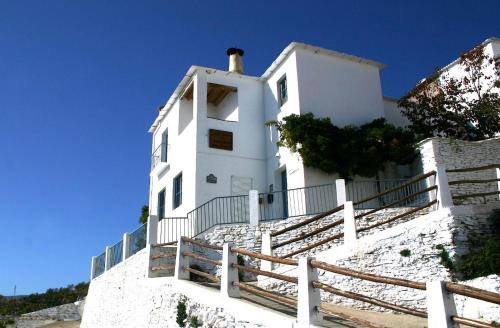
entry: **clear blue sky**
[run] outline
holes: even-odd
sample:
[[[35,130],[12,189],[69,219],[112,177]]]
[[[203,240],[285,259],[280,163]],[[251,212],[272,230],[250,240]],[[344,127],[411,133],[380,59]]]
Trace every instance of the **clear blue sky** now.
[[[16,1],[0,0],[0,294],[11,295],[15,284],[20,294],[43,291],[48,288],[88,280],[91,256],[95,255],[136,227],[141,205],[147,204],[150,155],[150,135],[146,132],[157,114],[156,108],[166,101],[190,65],[195,64],[223,69],[227,68],[226,47],[237,46],[245,49],[245,67],[248,74],[261,75],[285,46],[292,41],[300,41],[380,61],[388,65],[382,74],[383,94],[397,97],[436,67],[450,62],[461,52],[492,36],[500,36],[500,1],[414,1],[408,5],[406,1],[223,1]]]

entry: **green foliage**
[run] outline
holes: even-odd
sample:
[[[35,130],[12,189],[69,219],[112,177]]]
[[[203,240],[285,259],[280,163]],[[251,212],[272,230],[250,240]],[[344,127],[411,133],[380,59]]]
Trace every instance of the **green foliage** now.
[[[388,123],[382,117],[359,127],[351,125],[340,128],[332,124],[329,118],[315,118],[311,112],[301,115],[293,114],[284,118],[283,121],[268,121],[267,125],[276,127],[279,132],[280,138],[278,146],[289,148],[292,152],[298,152],[306,166],[319,169],[328,174],[338,173],[341,177],[347,177],[357,175],[368,177],[373,177],[380,171],[384,169],[384,162],[394,162],[398,164],[408,164],[416,157],[415,145],[416,141],[415,135],[408,130],[396,127]]]
[[[237,264],[240,265],[245,265],[245,261],[242,255],[238,254],[237,257]],[[238,277],[240,282],[242,282],[244,281],[244,277],[245,275],[244,271],[240,270],[238,270]]]
[[[203,324],[198,318],[197,316],[191,316],[189,320],[189,327],[192,328],[197,328],[202,326]]]
[[[144,205],[141,209],[141,216],[139,218],[139,223],[143,224],[146,223],[149,216],[149,207],[148,205]]]
[[[422,138],[438,136],[464,140],[480,140],[494,137],[500,130],[500,95],[496,88],[500,87],[500,58],[494,59],[485,54],[483,46],[479,46],[461,55],[458,64],[465,74],[458,78],[451,78],[447,72],[438,69],[430,76],[424,80],[400,99],[398,105],[405,109],[401,112],[412,122],[410,128]]]
[[[186,300],[184,299],[180,299],[177,305],[177,309],[176,322],[179,326],[180,327],[185,327],[186,325],[187,314],[186,309]]]
[[[15,321],[11,319],[3,320],[0,319],[0,328],[5,328],[9,325],[11,325],[15,324]]]
[[[21,296],[14,298],[0,297],[0,315],[18,315],[60,305],[73,302],[82,299],[87,295],[89,283],[83,282],[76,285],[69,285],[64,288],[55,288],[49,289],[44,293],[36,293],[25,296]]]
[[[471,235],[468,240],[471,245],[471,251],[467,254],[461,257],[461,258],[457,265],[457,272],[461,274],[464,279],[472,279],[478,277],[486,276],[492,274],[500,274],[500,209],[495,209],[488,219],[490,224],[492,234],[485,236]]]
[[[411,255],[411,251],[408,249],[404,249],[400,251],[400,255],[404,257],[409,257]]]
[[[434,247],[440,251],[438,254],[438,255],[440,259],[440,264],[442,265],[449,270],[453,272],[454,268],[454,264],[449,255],[449,252],[445,249],[443,245],[439,244]]]

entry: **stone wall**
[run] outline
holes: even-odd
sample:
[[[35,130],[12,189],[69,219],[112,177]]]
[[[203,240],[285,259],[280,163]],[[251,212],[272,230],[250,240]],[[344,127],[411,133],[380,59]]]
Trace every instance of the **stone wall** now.
[[[41,327],[48,324],[59,321],[77,321],[81,319],[81,312],[84,306],[84,301],[77,301],[79,302],[70,303],[54,307],[48,308],[33,312],[24,314],[19,317],[16,323],[15,328],[30,328]]]
[[[90,285],[81,325],[82,328],[108,327],[134,328],[139,327],[163,328],[178,327],[176,320],[178,302],[182,299],[186,301],[188,315],[197,317],[199,321],[203,322],[203,327],[259,327],[246,321],[239,320],[229,314],[222,308],[200,303],[185,296],[173,287],[176,282],[172,277],[156,278],[147,278],[149,250],[146,248],[94,279]]]
[[[480,141],[473,142],[447,139],[441,138],[431,138],[423,141],[419,144],[422,163],[423,171],[428,172],[436,169],[436,165],[444,165],[446,169],[451,169],[470,168],[500,163],[500,138],[496,138]],[[469,184],[453,185],[449,187],[453,195],[458,195],[490,192],[499,190],[499,185],[497,181],[483,184]],[[458,173],[452,172],[448,173],[448,180],[453,181],[468,179],[493,179],[498,178],[496,169],[481,170],[483,171],[465,172]],[[499,195],[492,196],[469,198],[461,200],[455,200],[455,204],[474,204],[490,202],[499,200]]]

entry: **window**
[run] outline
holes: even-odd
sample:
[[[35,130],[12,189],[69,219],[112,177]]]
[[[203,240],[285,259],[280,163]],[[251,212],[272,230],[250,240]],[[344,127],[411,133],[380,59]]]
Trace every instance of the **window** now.
[[[286,75],[285,75],[277,82],[278,88],[278,95],[279,105],[282,106],[287,100],[287,82]]]
[[[182,204],[182,173],[181,173],[175,177],[173,181],[173,209],[177,208],[178,207]]]
[[[165,189],[164,189],[158,193],[158,208],[157,213],[159,221],[160,220],[164,218],[165,218]]]
[[[165,130],[162,134],[161,153],[161,162],[167,162],[168,143],[168,130]]]

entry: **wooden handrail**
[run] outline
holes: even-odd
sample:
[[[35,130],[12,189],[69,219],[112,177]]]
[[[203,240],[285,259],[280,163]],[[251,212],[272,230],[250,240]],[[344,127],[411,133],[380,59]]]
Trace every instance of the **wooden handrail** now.
[[[330,315],[344,319],[350,321],[361,324],[368,328],[387,328],[387,326],[382,326],[359,318],[342,312],[337,310],[331,309],[327,309],[321,306],[316,310],[325,314]]]
[[[183,267],[183,271],[184,270],[194,274],[205,278],[214,282],[218,283],[220,282],[220,278],[216,276],[194,269],[187,267]]]
[[[314,288],[318,288],[324,290],[333,294],[356,300],[368,303],[390,309],[396,311],[420,317],[427,318],[427,313],[422,311],[417,310],[394,304],[360,294],[339,289],[330,286],[313,280],[312,284]]]
[[[295,306],[297,305],[297,301],[293,299],[280,295],[275,294],[270,292],[255,288],[256,287],[251,287],[247,284],[242,283],[238,282],[233,282],[233,286],[237,287],[248,292],[261,296],[273,299],[279,302],[280,302],[284,303],[288,305]]]
[[[282,234],[291,230],[293,230],[311,223],[323,218],[327,216],[335,213],[343,209],[345,205],[340,205],[328,211],[319,214],[314,216],[315,217],[310,218],[296,224],[290,226],[281,230],[274,232],[270,233],[271,237],[274,237]]]
[[[482,183],[499,182],[500,180],[500,178],[496,178],[494,179],[473,179],[463,180],[449,181],[448,184],[451,185],[467,184]]]
[[[242,248],[234,247],[231,250],[231,251],[239,254],[248,256],[263,260],[264,260],[276,263],[295,266],[298,266],[298,260],[290,259],[285,259],[280,257],[276,257],[259,253],[253,252]]]
[[[223,262],[215,260],[203,257],[199,255],[188,251],[185,251],[181,254],[184,256],[190,257],[198,260],[204,262],[212,264],[216,266],[221,266]]]
[[[332,223],[320,228],[313,231],[305,234],[298,237],[292,238],[286,241],[279,243],[275,244],[270,248],[275,249],[294,242],[305,239],[332,228],[343,223],[345,219],[341,219]]]
[[[388,208],[393,206],[397,204],[412,198],[420,194],[422,194],[437,189],[436,185],[424,189],[422,190],[407,196],[396,201],[378,208],[370,210],[370,211],[356,215],[355,217],[356,219],[364,216],[372,214],[380,210]]]
[[[421,206],[413,209],[402,214],[396,216],[392,218],[372,225],[367,227],[361,228],[357,230],[358,234],[360,232],[366,231],[371,229],[397,220],[426,208],[431,206],[437,203],[437,200],[434,200]]]
[[[396,187],[392,188],[380,193],[375,195],[353,203],[353,205],[358,205],[365,202],[372,200],[401,189],[410,185],[416,182],[418,182],[436,174],[436,171],[432,171],[425,174],[418,176],[411,180],[407,181],[407,182]]]
[[[169,246],[177,244],[177,241],[172,241],[174,242],[160,243],[150,245],[153,247],[158,247]]]
[[[482,328],[498,328],[498,325],[494,325],[480,321],[461,317],[457,316],[452,316],[452,320],[456,323],[469,326],[471,327]]]
[[[186,237],[182,237],[182,240],[189,243],[202,247],[217,250],[221,250],[224,248],[221,246],[213,245],[203,242],[190,238]]]
[[[452,169],[447,169],[446,172],[451,173],[464,172],[477,171],[489,169],[494,168],[500,168],[500,164],[489,164],[489,165],[474,167],[470,168]]]
[[[167,258],[176,257],[177,254],[175,253],[160,253],[162,254],[152,255],[151,258],[153,260],[163,258]]]
[[[453,200],[454,199],[460,199],[478,197],[482,197],[495,195],[500,194],[500,190],[498,191],[497,191],[482,193],[466,194],[452,195]]]
[[[233,268],[237,268],[243,271],[255,273],[261,275],[280,280],[286,281],[291,283],[298,284],[298,278],[275,273],[268,271],[260,270],[260,269],[248,266],[240,265],[234,263],[231,265]]]
[[[292,256],[306,251],[322,245],[328,242],[338,239],[342,238],[344,235],[344,233],[339,233],[337,234],[319,241],[308,246],[304,247],[292,252],[282,256],[279,257],[283,259],[284,259]]]
[[[416,289],[422,290],[426,290],[426,284],[421,282],[417,282],[404,279],[381,276],[354,270],[344,268],[316,260],[312,260],[310,263],[312,267],[335,273],[373,282],[389,284],[394,285]]]
[[[447,290],[452,293],[457,294],[468,297],[470,297],[484,301],[493,303],[500,304],[500,294],[469,286],[452,282],[447,282],[446,285]]]

